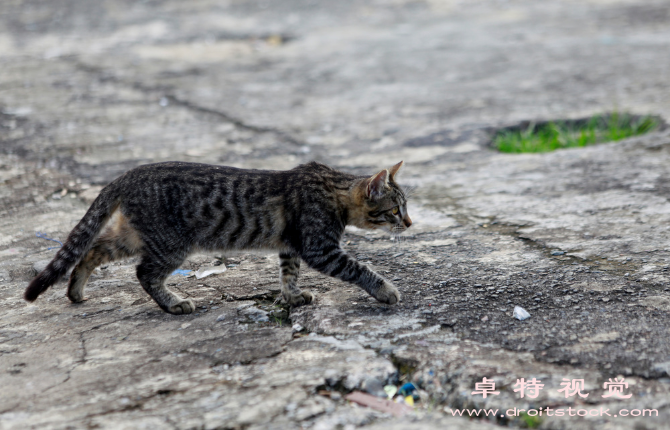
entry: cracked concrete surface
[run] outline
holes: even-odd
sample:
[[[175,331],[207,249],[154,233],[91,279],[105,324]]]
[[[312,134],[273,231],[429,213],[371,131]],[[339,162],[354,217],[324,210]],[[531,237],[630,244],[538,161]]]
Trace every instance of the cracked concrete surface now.
[[[302,1],[156,2],[59,0],[46,2],[16,0],[0,4],[0,301],[4,310],[0,332],[0,428],[314,428],[439,428],[472,429],[526,425],[524,418],[507,415],[507,409],[555,408],[658,410],[658,416],[544,417],[534,424],[546,429],[665,429],[670,413],[670,292],[668,282],[670,263],[670,132],[665,130],[620,142],[546,154],[502,155],[489,148],[489,130],[527,120],[575,118],[616,109],[670,119],[670,59],[670,7],[663,1],[604,0],[576,1]],[[167,280],[171,287],[196,301],[198,313],[179,317],[164,314],[137,285],[133,260],[111,264],[95,271],[86,290],[89,301],[72,306],[59,283],[31,306],[20,298],[36,267],[52,257],[58,245],[34,234],[62,241],[106,182],[141,163],[169,160],[197,161],[255,168],[285,169],[313,159],[356,173],[370,173],[405,159],[402,182],[415,188],[409,209],[415,224],[400,241],[354,229],[347,231],[344,247],[393,281],[404,296],[398,307],[381,306],[356,288],[305,269],[299,284],[317,295],[315,304],[288,311],[275,301],[279,290],[276,255],[194,255],[182,268],[192,270],[224,262],[227,272],[201,279],[176,275]],[[341,394],[368,386],[371,379],[383,383],[415,382],[422,394],[413,414],[397,419],[344,401]],[[512,389],[519,378],[538,378],[544,385],[537,398],[521,398]],[[618,376],[628,382],[629,399],[605,397],[604,383]],[[559,393],[563,379],[583,379],[587,399]],[[456,408],[498,408],[496,417],[464,418],[452,415]],[[499,395],[484,397],[471,392],[484,377],[494,379]],[[522,322],[511,317],[515,304],[529,310],[531,318]],[[252,307],[268,313],[267,323],[250,319]]]

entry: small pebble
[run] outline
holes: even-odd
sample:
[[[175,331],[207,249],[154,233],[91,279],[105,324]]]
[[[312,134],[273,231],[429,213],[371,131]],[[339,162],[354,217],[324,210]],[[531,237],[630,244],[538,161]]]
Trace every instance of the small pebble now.
[[[515,306],[513,312],[513,317],[521,321],[530,318],[530,314],[523,308],[519,306]]]

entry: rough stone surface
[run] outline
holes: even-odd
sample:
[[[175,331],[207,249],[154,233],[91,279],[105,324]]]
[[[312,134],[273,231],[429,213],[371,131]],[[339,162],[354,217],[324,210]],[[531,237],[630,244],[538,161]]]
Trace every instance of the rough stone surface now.
[[[573,118],[615,110],[657,115],[670,122],[670,7],[665,1],[603,0],[571,1],[319,1],[167,1],[159,2],[59,0],[46,2],[17,0],[0,3],[0,303],[5,310],[0,325],[0,423],[2,429],[129,428],[403,428],[470,429],[528,425],[528,419],[507,412],[511,409],[567,408],[610,411],[611,416],[545,416],[531,424],[547,429],[664,429],[670,417],[670,130],[618,142],[545,154],[503,155],[489,148],[490,130],[522,121]],[[30,305],[21,300],[27,282],[54,254],[58,245],[35,234],[62,241],[104,185],[125,170],[143,163],[168,160],[196,161],[254,168],[286,169],[313,159],[356,173],[372,172],[405,160],[402,182],[415,188],[409,210],[415,225],[399,240],[355,229],[348,230],[343,244],[348,251],[395,282],[404,297],[399,306],[381,306],[358,289],[305,268],[299,284],[316,295],[315,304],[290,310],[280,304],[276,255],[193,255],[182,267],[192,271],[225,263],[227,272],[198,279],[177,274],[167,279],[170,287],[196,302],[198,312],[184,316],[165,315],[137,285],[133,260],[109,264],[93,272],[83,304],[69,304],[61,282]],[[345,402],[342,394],[366,388],[369,380],[378,385],[411,381],[419,388],[415,413],[398,419]],[[544,386],[536,399],[513,391],[519,378],[540,380]],[[609,379],[626,378],[628,399],[606,397]],[[583,379],[586,398],[561,393],[563,380]],[[498,395],[472,394],[484,377],[494,380]],[[494,416],[458,417],[458,408],[499,410]],[[658,416],[613,416],[621,410],[658,410]],[[532,316],[523,322],[511,317],[515,305],[525,308]]]

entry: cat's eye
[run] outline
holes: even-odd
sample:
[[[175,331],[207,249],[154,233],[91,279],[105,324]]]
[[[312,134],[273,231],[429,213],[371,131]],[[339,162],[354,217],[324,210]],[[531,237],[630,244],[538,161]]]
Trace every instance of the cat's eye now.
[[[395,215],[397,215],[399,213],[399,209],[398,207],[394,207],[392,210],[392,214]]]

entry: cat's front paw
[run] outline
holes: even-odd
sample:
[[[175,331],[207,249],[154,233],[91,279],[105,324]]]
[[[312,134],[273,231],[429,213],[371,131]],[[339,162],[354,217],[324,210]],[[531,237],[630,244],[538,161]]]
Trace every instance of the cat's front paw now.
[[[395,286],[389,282],[385,281],[383,285],[376,293],[374,297],[381,303],[390,304],[395,304],[399,302],[401,297],[399,292]]]
[[[195,309],[195,305],[193,301],[189,299],[181,301],[174,305],[171,306],[166,310],[170,313],[175,315],[188,314],[192,313]]]
[[[300,295],[295,295],[288,298],[285,295],[284,298],[288,304],[292,307],[296,307],[312,303],[314,299],[314,295],[311,293],[306,291],[302,291]]]

